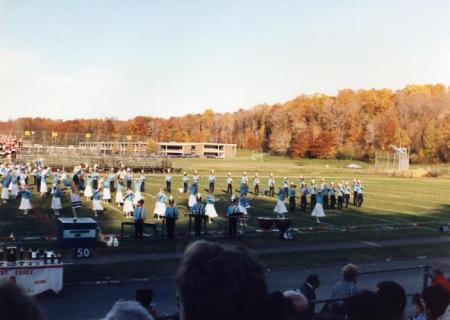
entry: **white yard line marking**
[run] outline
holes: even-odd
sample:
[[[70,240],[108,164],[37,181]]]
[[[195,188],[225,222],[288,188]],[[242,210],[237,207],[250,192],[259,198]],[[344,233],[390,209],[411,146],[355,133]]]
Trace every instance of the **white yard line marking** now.
[[[368,241],[363,241],[361,242],[370,246],[379,248],[382,247],[382,246],[376,243]]]

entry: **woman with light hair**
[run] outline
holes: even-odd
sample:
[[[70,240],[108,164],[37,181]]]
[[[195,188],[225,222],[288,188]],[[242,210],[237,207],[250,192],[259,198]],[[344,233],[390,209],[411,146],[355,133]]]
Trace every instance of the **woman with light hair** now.
[[[353,295],[359,292],[359,288],[355,287],[361,273],[359,267],[353,264],[349,263],[343,267],[341,273],[342,279],[333,286],[331,294],[331,298],[339,298],[348,297]]]
[[[120,300],[115,303],[109,313],[105,316],[104,320],[153,320],[153,317],[149,313],[140,303],[136,301],[126,300]]]

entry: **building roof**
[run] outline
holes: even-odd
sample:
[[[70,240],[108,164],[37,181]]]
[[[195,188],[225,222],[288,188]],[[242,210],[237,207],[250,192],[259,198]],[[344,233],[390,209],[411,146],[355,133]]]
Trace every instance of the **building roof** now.
[[[215,145],[223,145],[232,146],[236,146],[236,144],[221,143],[213,142],[160,142],[157,144],[162,145],[183,145],[181,146],[188,145],[210,145],[208,144]]]

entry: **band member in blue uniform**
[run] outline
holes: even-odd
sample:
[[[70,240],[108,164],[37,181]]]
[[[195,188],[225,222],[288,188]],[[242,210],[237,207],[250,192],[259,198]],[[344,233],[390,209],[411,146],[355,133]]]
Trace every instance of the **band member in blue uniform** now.
[[[49,169],[51,168],[45,168],[41,171],[41,175],[40,191],[41,197],[45,196],[47,194],[48,190],[47,182],[47,178],[49,174]]]
[[[322,205],[324,209],[328,209],[328,188],[326,183],[324,179],[321,179],[320,193],[321,193],[323,199],[322,200]]]
[[[114,168],[110,168],[110,171],[108,176],[110,185],[109,186],[111,192],[115,192],[116,190],[115,182],[116,178],[116,175],[114,171]]]
[[[98,215],[98,211],[102,211],[104,210],[101,203],[102,193],[98,188],[94,190],[92,198],[93,202],[93,209],[95,217],[99,216]]]
[[[126,173],[124,177],[126,182],[126,184],[127,190],[128,188],[132,189],[132,182],[133,178],[132,175],[131,168],[127,168]]]
[[[358,207],[362,207],[361,206],[363,202],[363,189],[364,189],[362,184],[360,180],[358,180],[357,183],[357,199],[356,203]]]
[[[211,173],[208,178],[209,184],[209,193],[214,193],[215,181],[214,170],[211,170]]]
[[[241,194],[245,194],[248,193],[248,181],[247,172],[243,172],[243,174],[241,178],[240,191]]]
[[[353,205],[356,206],[357,206],[357,182],[355,178],[354,177],[352,185],[353,193]]]
[[[307,203],[308,188],[307,183],[303,183],[301,187],[300,194],[301,192],[300,209],[302,212],[306,211]]]
[[[329,189],[328,188],[330,195],[330,207],[333,211],[335,209],[336,205],[336,191],[334,186],[334,182],[331,182]]]
[[[143,237],[143,230],[144,222],[146,218],[147,214],[147,212],[143,205],[144,205],[144,201],[145,200],[141,199],[137,202],[137,205],[134,209],[133,213],[133,217],[135,226],[135,239],[142,239]]]
[[[98,182],[99,176],[97,171],[97,167],[95,164],[94,169],[92,175],[92,184],[93,190],[99,189],[98,188]]]
[[[254,179],[253,179],[254,195],[257,196],[259,195],[259,190],[260,180],[258,174],[259,173],[255,173]]]
[[[289,182],[287,178],[288,177],[284,177],[283,184],[284,192],[286,199],[288,196],[289,186]]]
[[[273,173],[270,173],[270,175],[268,179],[269,196],[272,197],[274,197],[275,179],[273,177]]]
[[[178,220],[179,212],[175,205],[174,199],[171,195],[169,198],[168,206],[166,209],[165,215],[166,227],[167,235],[168,239],[173,240],[174,238],[175,225],[177,218]]]
[[[288,189],[289,207],[289,212],[291,212],[291,213],[295,211],[296,201],[295,199],[296,195],[296,189],[295,191],[296,185],[295,187],[294,183],[291,183],[289,189]]]
[[[344,193],[344,189],[342,183],[339,183],[338,186],[337,192],[338,198],[337,196],[338,202],[338,209],[341,210],[343,209]]]
[[[5,173],[2,180],[2,190],[1,197],[3,201],[3,204],[6,204],[9,199],[9,192],[8,188],[12,178],[11,179],[11,175],[9,173]]]
[[[134,211],[133,204],[134,194],[131,188],[132,187],[128,187],[124,197],[124,205],[123,209],[124,215],[126,218],[131,218],[131,215]]]
[[[350,199],[350,190],[349,183],[347,182],[345,182],[344,189],[343,187],[344,192],[345,208],[348,208],[349,203]]]
[[[276,205],[273,211],[276,213],[278,218],[284,218],[286,213],[288,212],[285,205],[284,201],[285,197],[285,193],[284,188],[279,188],[278,197]]]
[[[171,193],[171,182],[172,178],[170,174],[170,169],[167,170],[167,175],[165,177],[166,192]]]
[[[300,188],[304,186],[302,185],[305,185],[306,182],[304,177],[303,176],[302,174],[299,179],[300,184]]]
[[[194,172],[194,174],[192,178],[192,182],[197,186],[197,190],[199,186],[199,182],[200,176],[199,178],[198,173],[196,169]]]
[[[60,183],[59,181],[55,184],[53,185],[52,190],[52,195],[51,208],[54,212],[55,216],[59,216],[60,215],[59,211],[62,210],[62,203],[61,199],[63,195],[63,193],[60,188]]]
[[[241,181],[240,189],[240,193],[243,194],[247,194],[248,192],[248,184],[246,183],[242,183]]]
[[[42,171],[40,167],[37,167],[35,172],[34,173],[34,179],[36,186],[38,194],[39,192],[40,194],[41,178],[41,173]]]
[[[316,197],[318,193],[318,191],[316,186],[314,182],[314,180],[312,180],[311,183],[311,187],[309,189],[310,199],[311,211],[313,211],[316,203]]]
[[[218,217],[218,215],[214,205],[215,204],[215,200],[214,195],[210,192],[207,197],[207,203],[205,209],[205,213],[208,217],[209,224],[210,223],[212,223],[213,219],[217,217]]]
[[[193,207],[192,206],[191,212],[194,216],[194,223],[195,235],[197,236],[201,236],[202,225],[203,221],[205,218],[205,205],[202,201],[202,197],[200,193],[198,194],[197,195],[197,201]]]
[[[80,178],[81,174],[81,170],[79,173],[74,174],[72,180],[70,184],[70,197],[72,208],[73,216],[75,221],[77,218],[77,210],[81,208],[82,206],[81,197],[79,193],[83,185],[81,180]]]
[[[183,184],[183,193],[187,193],[188,189],[189,178],[188,177],[186,173],[187,172],[183,172],[182,182]]]
[[[24,215],[27,215],[29,210],[31,210],[31,191],[27,188],[26,184],[23,188],[23,190],[18,193],[21,195],[21,200],[20,204],[19,209],[23,211]]]
[[[228,235],[229,237],[236,236],[237,232],[237,221],[239,214],[238,198],[233,198],[231,205],[227,208],[228,226]]]
[[[93,184],[92,174],[92,170],[90,167],[89,170],[88,174],[86,178],[86,186],[84,192],[84,196],[86,200],[86,201],[90,201],[93,194],[93,188],[92,184]]]
[[[117,185],[117,189],[115,199],[118,206],[122,206],[124,203],[123,192],[124,186],[121,179],[119,179]]]
[[[229,171],[227,177],[226,181],[227,187],[227,192],[228,194],[232,194],[233,192],[233,177],[232,179],[231,174]]]
[[[196,197],[198,190],[198,184],[192,182],[190,188],[190,193],[188,201],[188,207],[191,208],[197,203],[197,199]]]
[[[155,206],[154,213],[157,217],[159,219],[163,217],[165,214],[167,197],[161,188],[160,190],[156,197],[156,201]]]
[[[311,214],[311,216],[316,218],[316,222],[319,223],[320,223],[320,219],[318,218],[325,217],[325,215],[322,203],[323,201],[323,197],[321,193],[317,193],[316,196],[316,203],[313,210]]]
[[[141,174],[138,179],[140,187],[140,192],[145,192],[145,172],[143,168],[141,171]]]

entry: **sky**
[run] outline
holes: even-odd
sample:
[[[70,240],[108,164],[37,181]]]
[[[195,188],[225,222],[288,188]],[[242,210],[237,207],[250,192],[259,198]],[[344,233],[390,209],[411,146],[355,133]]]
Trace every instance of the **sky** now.
[[[450,85],[450,0],[353,1],[349,0],[311,1],[291,0],[270,1],[260,0],[63,0],[0,0],[0,121],[27,116],[59,119],[113,117],[120,119],[128,119],[138,115],[168,117],[201,112],[208,108],[218,112],[230,112],[264,103],[284,102],[302,94],[326,93],[333,94],[344,88],[386,88],[399,89],[408,84],[439,83]]]

